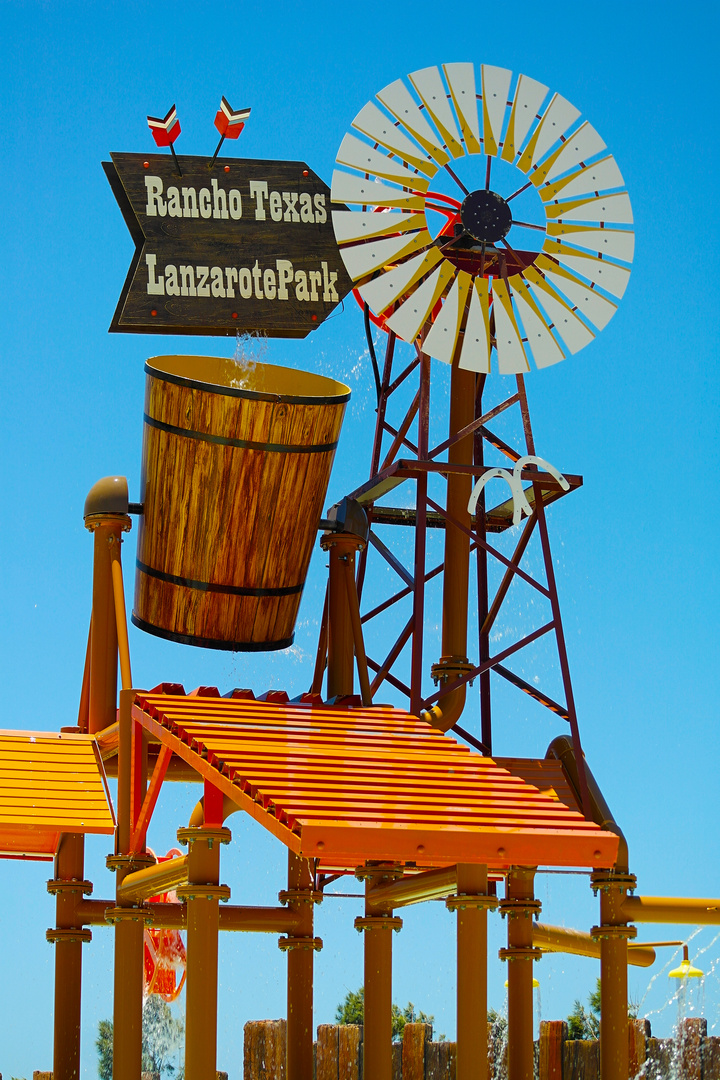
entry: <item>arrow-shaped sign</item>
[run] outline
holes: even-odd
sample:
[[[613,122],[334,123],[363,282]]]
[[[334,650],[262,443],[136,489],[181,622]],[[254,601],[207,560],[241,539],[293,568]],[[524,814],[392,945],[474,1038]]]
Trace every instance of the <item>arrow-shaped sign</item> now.
[[[249,332],[275,337],[303,337],[319,326],[352,287],[337,248],[330,217],[330,189],[305,163],[218,158],[211,170],[206,157],[180,156],[181,178],[169,156],[116,153],[103,166],[137,248],[109,330],[119,332],[221,335]]]

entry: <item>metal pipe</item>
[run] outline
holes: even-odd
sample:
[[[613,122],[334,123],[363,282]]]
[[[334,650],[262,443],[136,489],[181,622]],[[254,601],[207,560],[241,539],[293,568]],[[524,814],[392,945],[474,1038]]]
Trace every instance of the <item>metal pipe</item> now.
[[[482,865],[458,864],[457,869],[457,1035],[457,1080],[488,1080],[487,981],[487,908],[471,902],[473,896],[485,896],[487,892],[487,867]],[[468,901],[464,907],[460,902],[464,898]]]
[[[364,929],[364,998],[363,1041],[363,1080],[392,1080],[392,935],[394,922],[391,904],[379,903],[373,897],[377,883],[387,877],[379,867],[378,875],[370,873],[366,879],[365,919],[356,920],[356,928]]]
[[[508,1080],[534,1080],[533,1011],[533,934],[532,917],[538,907],[534,899],[534,868],[512,867],[507,878],[507,897],[500,908],[508,918],[507,936],[508,946],[503,955],[508,961]]]
[[[621,874],[628,874],[629,858],[627,842],[609,807],[591,770],[585,761],[585,770],[592,820],[602,828],[616,834],[620,839],[617,858],[614,869]],[[548,748],[545,758],[554,758],[560,761],[567,779],[574,793],[579,805],[582,805],[580,794],[580,781],[572,742],[569,737],[563,735],[554,739]]]
[[[457,867],[451,867],[432,870],[371,886],[367,894],[368,901],[374,905],[389,909],[405,906],[431,899],[445,897],[457,890]]]
[[[93,734],[112,724],[115,720],[117,689],[118,644],[114,608],[111,562],[111,545],[120,534],[121,525],[116,518],[100,515],[92,523],[94,546],[89,695],[88,700],[88,731]]]
[[[297,932],[301,916],[285,907],[239,906],[224,906],[219,910],[219,930],[233,932],[283,933],[288,934]],[[152,928],[182,930],[187,928],[187,911],[185,903],[155,903],[147,906],[144,919]],[[107,926],[106,911],[115,906],[112,900],[81,900],[75,907],[78,925]]]
[[[282,940],[278,944],[287,951],[287,1080],[313,1080],[313,987],[314,965],[313,912],[313,882],[308,861],[288,850],[288,892],[291,896],[289,907],[298,918],[298,924],[293,937],[294,941]]]
[[[216,1075],[217,1039],[217,1021],[219,901],[217,896],[203,895],[201,886],[217,887],[219,883],[220,845],[210,836],[203,836],[200,828],[196,835],[189,839],[189,854],[187,858],[189,885],[198,885],[198,895],[189,895],[187,901],[187,931],[185,1072],[186,1080],[205,1080]],[[208,828],[208,833],[216,834],[217,830]]]
[[[121,554],[122,537],[118,535],[112,541],[110,547],[112,583],[116,628],[121,676],[121,683],[122,689],[128,689],[132,687],[132,680],[129,647],[125,599],[122,573]]]
[[[356,551],[365,544],[360,538],[351,534],[325,533],[321,539],[321,547],[329,553],[328,605],[328,642],[327,697],[331,699],[337,697],[352,696],[354,688],[354,642],[345,579],[345,563],[349,564],[350,570],[354,578]]]
[[[533,923],[533,944],[549,952],[559,952],[601,959],[601,944],[589,934],[580,931]],[[656,956],[654,948],[648,944],[631,944],[628,949],[628,965],[648,968],[654,963]]]
[[[354,569],[347,561],[344,565],[348,607],[353,637],[356,662],[363,706],[367,707],[372,705],[372,696],[369,679],[367,661],[364,643]]]
[[[188,883],[189,865],[189,855],[183,855],[128,874],[117,888],[118,903],[134,904],[171,890]]]
[[[80,834],[62,834],[55,867],[56,905],[56,930],[53,938],[55,945],[54,1018],[53,1075],[57,1080],[78,1080],[80,1073],[81,997],[82,966],[82,930],[75,936],[73,931],[81,927],[76,911],[78,893],[72,889],[73,882],[82,884],[84,873],[84,836]]]
[[[622,903],[622,914],[628,921],[647,923],[714,925],[720,924],[720,899],[653,897],[626,896]]]
[[[600,894],[600,925],[592,931],[600,939],[601,953],[601,970],[600,1069],[603,1080],[627,1080],[629,1067],[628,1022],[628,938],[635,936],[635,928],[628,926],[628,920],[623,908],[628,888],[635,884],[634,876],[596,873],[592,877],[593,888]]]

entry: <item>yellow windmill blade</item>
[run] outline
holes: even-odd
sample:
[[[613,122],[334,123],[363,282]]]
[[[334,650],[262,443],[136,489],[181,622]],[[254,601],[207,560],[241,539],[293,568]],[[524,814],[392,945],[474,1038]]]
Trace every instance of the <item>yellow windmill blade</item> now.
[[[432,243],[432,237],[426,229],[419,232],[393,237],[377,239],[345,248],[343,252],[343,261],[350,277],[354,281],[364,278],[391,263],[397,262],[406,257],[426,250]]]
[[[491,369],[491,359],[492,341],[490,329],[489,302],[489,284],[486,278],[476,278],[472,289],[467,324],[465,330],[461,354],[458,366],[463,369],[489,374]]]
[[[352,122],[353,127],[397,155],[399,159],[419,169],[429,177],[433,177],[438,170],[438,165],[402,132],[395,125],[372,101],[365,105]]]
[[[549,222],[547,228],[548,238],[561,239],[570,244],[612,258],[631,263],[634,255],[634,232],[598,228],[561,222],[555,223]]]
[[[598,329],[604,329],[617,310],[617,305],[608,300],[596,291],[587,286],[568,270],[566,270],[542,254],[535,264],[549,282],[555,286],[588,321]]]
[[[575,313],[572,308],[557,292],[539,272],[532,268],[524,274],[525,279],[531,284],[535,297],[549,318],[551,325],[555,326],[560,336],[570,352],[574,354],[591,342],[595,336]]]
[[[442,146],[442,142],[430,126],[402,80],[397,80],[375,95],[437,163],[442,166],[450,160],[449,156]]]
[[[427,321],[438,302],[457,272],[452,265],[444,261],[433,272],[398,308],[387,320],[388,327],[405,341],[414,341]]]
[[[420,176],[397,160],[367,145],[349,133],[343,139],[336,159],[338,163],[377,177],[401,184],[416,191],[426,192],[430,182],[425,176]]]
[[[517,164],[518,168],[524,173],[528,173],[545,155],[575,122],[580,117],[580,111],[573,106],[560,95],[555,93],[541,118]]]
[[[362,298],[376,314],[380,314],[393,304],[401,300],[410,289],[439,263],[444,261],[442,255],[435,247],[431,250],[413,257],[406,262],[387,271],[379,277],[360,287],[359,292]]]
[[[427,227],[425,214],[421,212],[388,211],[380,213],[373,211],[332,211],[332,219],[336,242],[341,245],[384,235],[423,229]]]
[[[449,88],[468,154],[477,154],[482,152],[478,113],[474,66],[470,63],[443,64],[443,69]]]
[[[481,68],[482,78],[483,136],[483,147],[485,155],[496,156],[498,152],[506,109],[512,72],[506,69],[483,64]]]
[[[512,306],[512,299],[507,284],[501,279],[494,279],[491,288],[495,326],[496,346],[498,357],[498,370],[500,374],[520,374],[530,370],[522,339],[522,335]]]
[[[552,255],[563,265],[594,284],[598,285],[617,298],[623,298],[630,276],[630,270],[606,259],[601,259],[591,253],[575,250],[555,241],[546,241],[543,250]]]
[[[383,207],[424,210],[424,199],[420,194],[416,195],[370,180],[338,170],[334,170],[331,185],[331,198],[333,202],[378,206]]]
[[[546,202],[559,196],[564,199],[581,197],[597,192],[601,192],[624,187],[624,180],[612,154],[592,164],[588,165],[553,183],[541,186],[538,190],[541,199]]]
[[[550,366],[564,359],[565,353],[553,335],[540,309],[531,294],[521,275],[514,275],[508,281],[536,366],[542,368]]]
[[[554,151],[546,159],[536,170],[531,177],[533,183],[538,186],[545,180],[550,181],[569,171],[582,162],[595,157],[606,148],[606,144],[588,121],[584,123]]]
[[[454,158],[462,157],[465,152],[461,142],[461,137],[456,125],[439,69],[435,66],[412,73],[408,76],[438,130],[445,140],[447,147]]]
[[[451,289],[423,344],[424,351],[447,364],[451,364],[459,341],[459,337],[469,291],[472,286],[472,276],[463,271],[459,271]]]
[[[523,146],[524,142],[548,92],[548,87],[520,73],[514,96],[502,153],[502,159],[509,162],[513,162]]]
[[[627,192],[616,194],[549,204],[545,206],[547,218],[567,221],[587,221],[617,224],[633,224],[633,218],[632,209]]]

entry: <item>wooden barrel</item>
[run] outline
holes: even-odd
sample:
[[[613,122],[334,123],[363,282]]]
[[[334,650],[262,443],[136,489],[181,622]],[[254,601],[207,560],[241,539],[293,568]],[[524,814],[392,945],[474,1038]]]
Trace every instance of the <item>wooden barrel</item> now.
[[[237,651],[261,651],[285,648],[292,644],[297,613],[322,510],[349,390],[346,386],[327,377],[283,367],[198,356],[160,356],[147,361],[141,491],[143,510],[139,531],[133,623],[143,630],[185,644]]]

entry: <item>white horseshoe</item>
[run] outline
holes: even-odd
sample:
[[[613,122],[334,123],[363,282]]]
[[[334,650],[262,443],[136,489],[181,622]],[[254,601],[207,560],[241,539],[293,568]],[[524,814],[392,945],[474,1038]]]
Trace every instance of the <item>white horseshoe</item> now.
[[[533,512],[533,508],[528,501],[522,486],[522,469],[529,464],[534,464],[542,468],[556,479],[564,491],[569,490],[570,484],[558,470],[544,459],[533,455],[526,455],[516,461],[513,472],[513,477],[516,483],[519,494],[514,510],[513,521],[514,525],[518,523],[523,512],[529,517]],[[518,507],[521,511],[518,515]]]
[[[516,497],[516,486],[513,474],[508,470],[500,467],[487,470],[477,482],[471,494],[468,504],[468,512],[472,515],[476,513],[477,503],[485,485],[490,479],[497,478],[504,479],[509,484],[513,497],[514,501]]]

